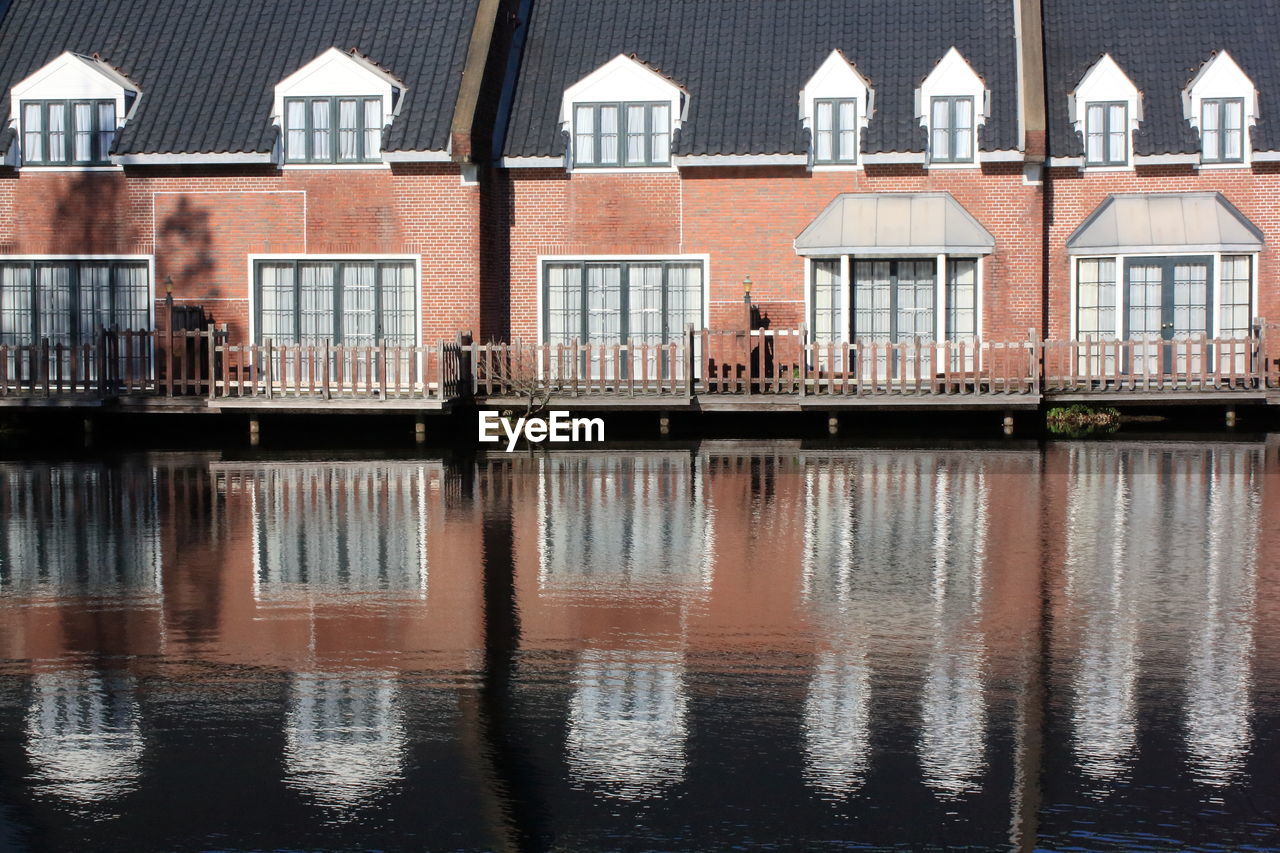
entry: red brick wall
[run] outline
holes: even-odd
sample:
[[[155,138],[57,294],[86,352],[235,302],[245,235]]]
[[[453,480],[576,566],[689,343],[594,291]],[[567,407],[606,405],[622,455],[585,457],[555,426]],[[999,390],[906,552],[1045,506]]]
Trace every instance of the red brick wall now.
[[[1048,171],[1051,215],[1048,230],[1048,256],[1050,306],[1048,335],[1052,338],[1067,338],[1070,333],[1070,261],[1066,251],[1066,240],[1112,192],[1169,192],[1218,191],[1265,233],[1265,244],[1258,261],[1259,305],[1255,311],[1260,317],[1280,319],[1280,291],[1275,282],[1280,269],[1280,176],[1280,164],[1266,163],[1247,169],[1211,170],[1199,172],[1192,166],[1141,167],[1129,172],[1084,173],[1075,168],[1055,168]]]
[[[156,297],[163,300],[166,279],[172,277],[174,301],[202,305],[218,323],[228,322],[234,336],[247,334],[250,289],[248,255],[261,253],[358,254],[416,254],[422,256],[423,342],[451,339],[459,329],[479,328],[479,189],[462,185],[457,164],[397,165],[389,170],[310,170],[153,168],[111,172],[42,172],[27,168],[0,178],[0,253],[11,255],[46,254],[154,254],[156,258]]]
[[[744,275],[753,278],[753,299],[774,329],[801,323],[804,307],[804,259],[795,254],[793,241],[836,195],[842,193],[947,190],[995,236],[996,250],[984,263],[984,333],[989,339],[1025,338],[1030,328],[1041,328],[1043,280],[1041,242],[1043,204],[1040,187],[1024,184],[1020,164],[998,164],[979,170],[927,170],[917,167],[871,167],[859,172],[813,172],[793,167],[688,168],[678,173],[614,174],[577,172],[569,176],[559,169],[526,169],[510,171],[509,214],[511,218],[509,323],[512,336],[532,338],[537,334],[537,260],[538,255],[709,254],[709,295],[712,326],[735,324],[740,316]]]

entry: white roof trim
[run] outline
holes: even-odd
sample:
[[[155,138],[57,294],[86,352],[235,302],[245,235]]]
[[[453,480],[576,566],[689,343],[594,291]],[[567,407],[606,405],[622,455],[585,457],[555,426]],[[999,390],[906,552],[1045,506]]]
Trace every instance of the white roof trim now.
[[[518,156],[516,157],[502,157],[500,164],[503,168],[565,168],[565,159],[561,156]]]
[[[1195,164],[1200,162],[1201,158],[1199,154],[1177,153],[1149,155],[1133,155],[1133,165],[1162,165]]]
[[[382,151],[382,159],[387,162],[452,162],[452,155],[447,151],[431,150],[429,151]]]
[[[274,156],[269,152],[208,152],[204,153],[137,153],[111,156],[111,162],[118,165],[171,165],[194,164],[269,164],[274,162]]]
[[[877,153],[862,154],[861,161],[866,164],[922,164],[927,162],[927,155],[922,152],[877,152]]]
[[[1007,150],[983,151],[978,151],[978,163],[985,162],[1015,162],[1025,160],[1025,154],[1023,151],[1014,149],[1005,149]]]
[[[733,154],[721,155],[688,155],[672,157],[675,166],[749,166],[808,165],[808,156],[803,154]]]
[[[1280,161],[1280,151],[1258,151],[1253,153],[1252,159],[1255,161],[1274,162]]]

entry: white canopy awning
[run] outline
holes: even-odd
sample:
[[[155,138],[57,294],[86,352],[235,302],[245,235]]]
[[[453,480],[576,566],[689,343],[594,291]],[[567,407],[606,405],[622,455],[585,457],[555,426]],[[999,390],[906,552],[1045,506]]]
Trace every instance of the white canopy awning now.
[[[1220,194],[1215,192],[1114,194],[1107,198],[1067,240],[1068,253],[1074,255],[1153,253],[1180,254],[1215,253],[1251,253],[1261,251],[1264,234]]]
[[[836,197],[795,240],[795,251],[802,256],[873,255],[990,254],[994,248],[994,237],[947,192],[920,192],[916,193],[889,193],[843,194]]]

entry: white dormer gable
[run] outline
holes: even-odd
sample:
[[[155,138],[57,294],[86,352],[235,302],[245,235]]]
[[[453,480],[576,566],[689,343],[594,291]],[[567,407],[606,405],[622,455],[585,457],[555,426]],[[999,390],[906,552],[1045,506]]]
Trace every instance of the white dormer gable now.
[[[327,50],[275,85],[272,117],[273,123],[280,124],[284,113],[284,98],[305,97],[378,96],[383,98],[383,115],[388,122],[398,112],[405,89],[404,84],[388,72],[353,51],[342,51],[335,47]]]
[[[857,150],[861,150],[861,138],[874,111],[874,92],[869,82],[844,55],[839,49],[835,48],[801,90],[799,106],[801,123],[810,133],[811,139],[815,137],[816,126],[815,117],[816,113],[815,102],[829,99],[854,100],[857,104]]]
[[[970,118],[972,137],[969,142],[971,146],[969,161],[977,161],[977,128],[984,125],[990,114],[990,93],[983,80],[953,45],[915,91],[915,109],[918,122],[929,132],[932,155],[933,123],[932,105],[935,98],[967,98],[971,101],[973,114]]]
[[[1204,64],[1182,93],[1185,118],[1198,133],[1202,133],[1203,102],[1207,99],[1240,99],[1243,103],[1243,163],[1248,164],[1251,159],[1251,146],[1249,142],[1249,129],[1256,124],[1258,109],[1258,94],[1253,82],[1228,53],[1224,50],[1217,53]]]
[[[11,93],[10,122],[18,124],[21,114],[21,102],[25,100],[55,101],[114,100],[118,127],[123,125],[140,92],[136,84],[96,56],[91,57],[65,52],[12,87]]]
[[[675,83],[634,58],[620,54],[566,89],[563,95],[559,118],[563,130],[570,130],[574,104],[583,103],[666,102],[670,103],[670,114],[673,118],[673,131],[681,127],[687,115],[688,103],[687,93]]]
[[[1086,132],[1087,104],[1120,103],[1126,106],[1127,123],[1125,138],[1125,162],[1132,167],[1132,135],[1143,119],[1143,100],[1141,94],[1134,83],[1109,54],[1104,54],[1083,76],[1075,90],[1068,95],[1069,118],[1083,139]]]

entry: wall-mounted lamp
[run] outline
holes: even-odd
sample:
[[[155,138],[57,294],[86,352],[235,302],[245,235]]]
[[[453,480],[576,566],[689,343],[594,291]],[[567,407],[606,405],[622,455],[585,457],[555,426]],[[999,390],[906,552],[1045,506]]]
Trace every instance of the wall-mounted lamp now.
[[[751,294],[752,282],[751,277],[748,275],[744,277],[742,284],[743,290],[743,301],[747,303],[751,301],[750,292]]]
[[[166,295],[172,295],[173,287],[173,282],[171,276],[166,276],[165,287]]]

